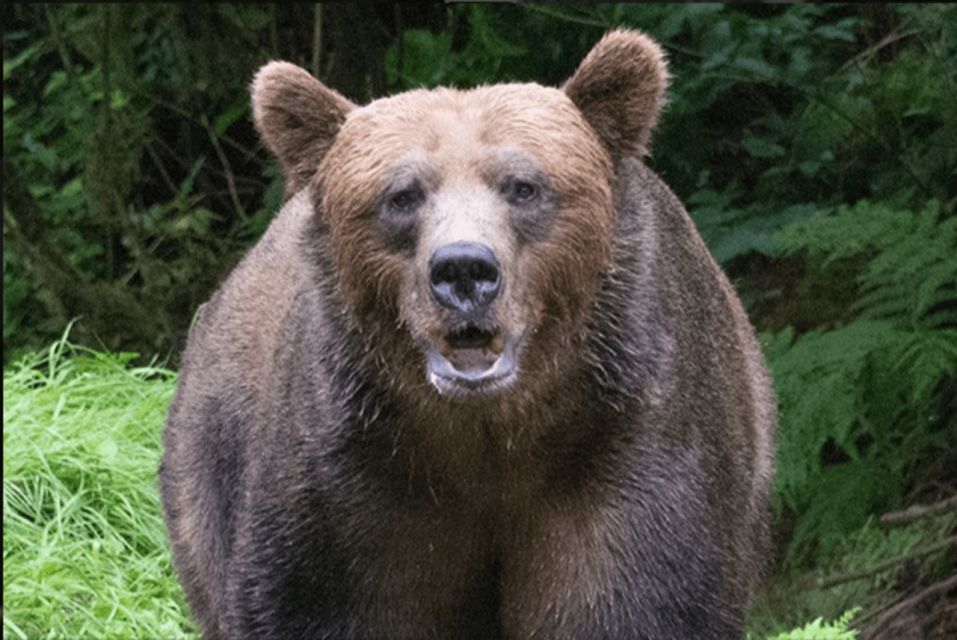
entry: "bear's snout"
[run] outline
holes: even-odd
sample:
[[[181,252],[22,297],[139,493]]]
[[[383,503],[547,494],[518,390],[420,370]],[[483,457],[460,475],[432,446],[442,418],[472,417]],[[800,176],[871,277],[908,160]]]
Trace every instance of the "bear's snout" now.
[[[500,292],[502,279],[500,266],[492,250],[484,244],[469,242],[455,242],[438,247],[430,259],[428,268],[430,289],[435,300],[443,307],[466,314],[480,312],[491,304]]]

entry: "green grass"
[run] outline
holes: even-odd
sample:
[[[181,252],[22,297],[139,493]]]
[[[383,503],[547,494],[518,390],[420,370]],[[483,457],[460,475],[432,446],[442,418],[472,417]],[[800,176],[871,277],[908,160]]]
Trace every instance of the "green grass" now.
[[[27,357],[3,372],[3,604],[4,638],[174,638],[195,637],[179,585],[173,575],[158,494],[156,475],[160,456],[162,424],[174,387],[175,373],[158,367],[130,367],[131,355],[98,353],[75,347],[61,339],[45,353]]]
[[[172,568],[157,489],[156,474],[160,457],[162,427],[175,382],[175,372],[154,366],[132,367],[133,354],[104,354],[72,345],[63,338],[44,353],[27,356],[4,371],[3,610],[4,638],[111,638],[134,639],[191,638],[197,637]],[[844,619],[826,626],[819,619],[802,629],[775,636],[775,640],[815,638],[852,638]]]

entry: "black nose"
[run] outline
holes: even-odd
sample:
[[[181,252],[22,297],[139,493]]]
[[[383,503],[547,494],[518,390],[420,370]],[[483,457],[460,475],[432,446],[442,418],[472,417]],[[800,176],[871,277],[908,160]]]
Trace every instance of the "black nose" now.
[[[431,289],[436,300],[445,307],[462,312],[470,312],[488,305],[495,299],[500,289],[501,277],[499,265],[491,249],[482,244],[466,242],[456,242],[442,246],[434,252],[429,263],[429,274]]]

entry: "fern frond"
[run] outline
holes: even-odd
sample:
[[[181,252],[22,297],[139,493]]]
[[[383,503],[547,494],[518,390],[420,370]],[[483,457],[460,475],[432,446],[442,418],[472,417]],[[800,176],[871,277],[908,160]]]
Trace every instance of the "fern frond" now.
[[[938,316],[936,310],[957,308],[957,217],[941,219],[940,204],[932,199],[920,213],[899,210],[864,200],[850,206],[840,207],[834,215],[803,220],[786,228],[775,237],[779,247],[786,253],[804,251],[827,267],[845,258],[863,256],[868,262],[856,277],[860,296],[852,308],[862,317],[870,319],[896,319],[913,327],[926,326],[923,321],[932,315],[934,326],[952,320],[954,315]]]
[[[957,217],[942,217],[939,204],[932,200],[919,214],[863,201],[840,208],[832,215],[802,220],[784,229],[775,237],[784,253],[804,252],[810,261],[828,269],[842,268],[856,284],[856,296],[849,306],[853,319],[837,329],[811,331],[795,339],[791,329],[765,340],[780,405],[779,470],[776,485],[778,504],[800,514],[791,545],[792,557],[818,542],[858,527],[869,514],[895,505],[905,475],[928,449],[957,436],[953,428],[934,427],[942,379],[957,376]]]

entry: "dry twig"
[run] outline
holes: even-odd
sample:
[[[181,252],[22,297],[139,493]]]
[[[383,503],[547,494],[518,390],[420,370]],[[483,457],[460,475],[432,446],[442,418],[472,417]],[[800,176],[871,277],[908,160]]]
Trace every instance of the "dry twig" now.
[[[879,524],[883,527],[893,527],[909,523],[915,520],[930,516],[939,515],[951,511],[957,513],[957,495],[951,497],[929,505],[914,505],[902,511],[884,513],[879,520]]]
[[[203,114],[202,122],[214,149],[223,167],[224,172],[230,197],[235,208],[241,219],[247,218],[245,210],[242,205],[237,192],[233,172],[231,166],[221,146],[218,141],[217,136],[210,125],[207,117]]]
[[[823,577],[816,578],[805,584],[805,588],[824,589],[848,582],[870,577],[893,568],[909,560],[914,560],[951,547],[957,548],[957,536],[953,536],[942,541],[920,548],[896,558],[891,559],[860,570]]]
[[[957,574],[942,581],[938,582],[891,606],[883,612],[869,629],[869,631],[880,633],[881,630],[893,624],[894,619],[899,617],[907,611],[922,603],[933,596],[941,596],[952,590],[957,588]]]

